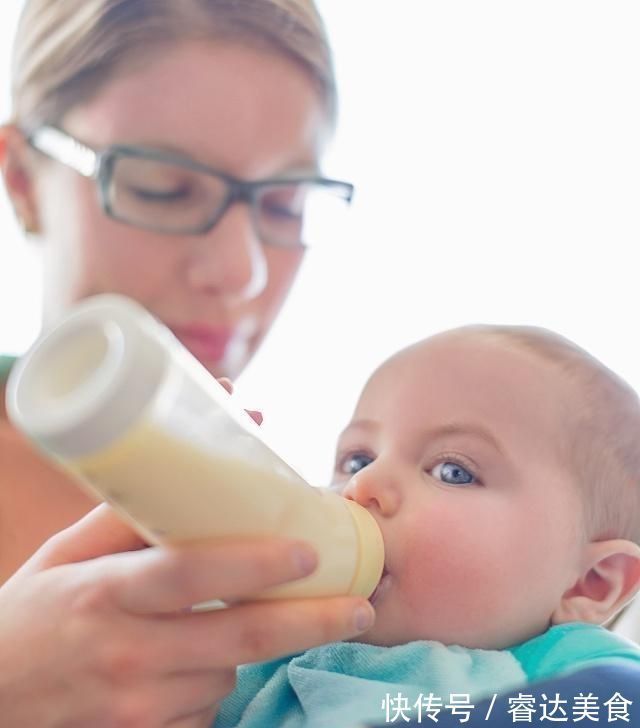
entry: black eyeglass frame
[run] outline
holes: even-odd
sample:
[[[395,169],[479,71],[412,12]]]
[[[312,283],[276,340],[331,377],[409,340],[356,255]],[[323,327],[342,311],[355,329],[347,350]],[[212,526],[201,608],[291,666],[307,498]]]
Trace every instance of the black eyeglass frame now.
[[[100,206],[107,216],[125,224],[163,234],[203,235],[211,231],[233,204],[240,202],[248,204],[253,217],[257,207],[256,202],[260,191],[265,188],[283,187],[295,184],[307,184],[325,188],[329,192],[333,193],[347,205],[351,203],[355,189],[352,183],[319,176],[284,176],[251,181],[241,180],[220,170],[172,152],[142,146],[122,145],[112,145],[102,150],[95,150],[56,127],[46,125],[29,132],[23,132],[28,143],[35,150],[96,182]],[[223,182],[226,188],[226,196],[215,214],[200,226],[170,231],[165,228],[133,222],[119,215],[113,209],[108,195],[115,165],[119,158],[131,158],[161,162],[210,176]],[[268,244],[280,247],[293,247],[273,240],[263,240]],[[259,226],[254,219],[254,228],[259,234]],[[303,241],[298,241],[298,246],[304,246]]]

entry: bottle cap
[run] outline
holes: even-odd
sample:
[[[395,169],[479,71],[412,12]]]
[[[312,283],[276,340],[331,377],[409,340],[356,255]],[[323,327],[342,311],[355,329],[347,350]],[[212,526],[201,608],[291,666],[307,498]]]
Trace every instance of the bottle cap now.
[[[352,516],[358,537],[358,558],[355,573],[348,593],[352,595],[359,595],[368,597],[373,593],[381,577],[384,566],[384,544],[380,530],[375,520],[367,510],[354,501],[345,499],[345,503]]]
[[[167,348],[158,341],[158,326],[153,318],[142,306],[121,296],[106,294],[87,299],[78,305],[71,314],[35,343],[13,368],[7,386],[7,412],[14,425],[25,432],[45,449],[57,456],[71,458],[88,454],[105,446],[135,421],[139,414],[154,398],[166,379],[169,359]],[[153,335],[141,336],[142,329],[149,329]]]

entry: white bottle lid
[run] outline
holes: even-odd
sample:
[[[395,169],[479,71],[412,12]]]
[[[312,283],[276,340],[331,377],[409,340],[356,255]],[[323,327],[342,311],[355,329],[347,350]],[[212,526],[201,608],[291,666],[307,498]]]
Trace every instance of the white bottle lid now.
[[[102,448],[114,440],[138,418],[140,414],[155,398],[171,371],[170,353],[174,336],[169,331],[159,326],[153,316],[137,303],[122,296],[107,294],[87,299],[75,307],[74,311],[46,335],[39,339],[12,369],[7,385],[6,397],[8,414],[13,423],[35,440],[45,449],[58,457],[72,459]],[[145,327],[147,336],[139,336],[140,327]]]

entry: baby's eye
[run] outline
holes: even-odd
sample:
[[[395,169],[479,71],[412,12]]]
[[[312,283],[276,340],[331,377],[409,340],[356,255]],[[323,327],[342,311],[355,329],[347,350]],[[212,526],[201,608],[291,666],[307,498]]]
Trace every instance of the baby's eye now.
[[[475,476],[467,469],[458,463],[449,461],[446,461],[438,464],[429,471],[432,476],[449,485],[467,485],[477,483]]]
[[[339,461],[337,469],[340,473],[345,474],[350,476],[355,474],[373,462],[374,458],[363,453],[353,453],[347,455]]]

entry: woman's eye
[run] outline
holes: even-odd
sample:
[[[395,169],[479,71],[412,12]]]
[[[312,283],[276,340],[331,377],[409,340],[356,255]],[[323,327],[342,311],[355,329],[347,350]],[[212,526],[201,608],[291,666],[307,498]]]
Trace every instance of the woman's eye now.
[[[260,197],[258,211],[261,216],[267,218],[281,218],[286,220],[301,221],[303,216],[305,200],[306,200],[306,191],[304,187],[286,186],[272,191],[267,191]]]
[[[477,483],[475,476],[467,469],[458,463],[449,461],[446,461],[438,464],[429,471],[432,476],[445,483],[451,485],[467,485]]]
[[[263,201],[259,211],[261,216],[267,218],[275,218],[296,221],[302,221],[302,213],[284,204],[279,204],[275,202],[268,203]]]
[[[355,453],[347,456],[341,460],[338,469],[340,473],[352,476],[364,468],[372,462],[374,458],[363,453]]]
[[[163,190],[157,189],[153,189],[137,188],[131,187],[130,192],[141,201],[153,203],[165,203],[183,201],[189,197],[189,190],[184,187]]]

